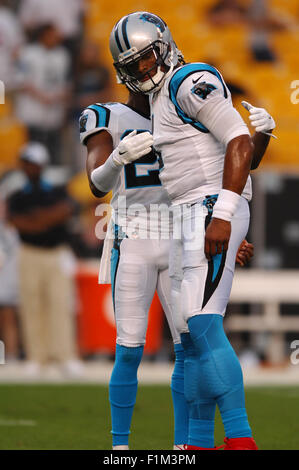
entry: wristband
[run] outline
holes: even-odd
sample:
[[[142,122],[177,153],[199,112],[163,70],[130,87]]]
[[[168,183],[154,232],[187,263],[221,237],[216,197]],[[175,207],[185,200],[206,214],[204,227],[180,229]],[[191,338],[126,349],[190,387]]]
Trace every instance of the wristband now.
[[[219,193],[217,201],[214,206],[213,213],[212,217],[221,219],[231,222],[232,218],[235,213],[241,198],[240,195],[230,190],[222,189]]]

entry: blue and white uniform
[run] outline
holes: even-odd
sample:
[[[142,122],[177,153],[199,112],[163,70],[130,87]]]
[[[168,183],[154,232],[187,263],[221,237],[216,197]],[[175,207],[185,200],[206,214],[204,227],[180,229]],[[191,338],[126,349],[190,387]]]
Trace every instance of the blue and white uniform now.
[[[250,135],[249,130],[239,114],[233,107],[230,93],[220,73],[212,66],[202,63],[193,63],[178,68],[166,79],[161,90],[152,96],[151,104],[153,119],[154,148],[159,152],[162,164],[160,178],[170,198],[174,212],[175,232],[179,229],[180,236],[174,236],[170,257],[171,275],[179,279],[183,276],[181,303],[183,309],[177,309],[180,318],[176,318],[176,325],[180,332],[188,332],[187,321],[194,315],[216,313],[224,315],[231,288],[237,250],[248,230],[249,218],[248,202],[251,198],[251,181],[249,176],[243,192],[241,201],[232,221],[232,233],[227,253],[215,256],[208,264],[204,251],[205,228],[212,215],[214,204],[221,189],[226,146],[234,138],[245,134]],[[190,228],[196,224],[196,230],[190,233]],[[181,267],[184,274],[180,274]]]
[[[170,285],[168,271],[169,243],[169,232],[172,228],[170,223],[161,224],[161,212],[166,216],[165,222],[169,221],[169,198],[159,179],[159,163],[155,154],[151,153],[136,161],[124,166],[113,190],[112,202],[115,238],[111,256],[111,279],[117,329],[117,344],[129,347],[135,347],[145,344],[148,312],[156,289],[167,318],[175,344],[179,342],[179,337],[174,327],[170,309]],[[102,131],[106,131],[111,135],[114,149],[119,145],[119,141],[135,129],[139,131],[151,130],[151,120],[135,111],[128,106],[120,103],[101,104],[97,103],[85,109],[80,119],[80,131],[81,141],[84,145],[90,136]],[[135,209],[138,213],[139,225],[134,225]]]
[[[109,384],[109,394],[112,422],[113,449],[127,449],[132,415],[136,399],[137,387],[137,372],[141,359],[146,336],[148,313],[155,291],[157,290],[173,339],[176,359],[171,381],[171,386],[175,421],[174,444],[181,445],[187,441],[188,431],[188,411],[184,393],[184,355],[179,335],[175,328],[170,306],[171,291],[168,270],[169,248],[169,235],[172,228],[169,219],[169,199],[159,179],[159,165],[156,155],[152,152],[133,163],[124,166],[113,190],[112,202],[114,225],[114,243],[111,253],[111,280],[114,304],[117,333],[115,362]],[[113,148],[117,147],[121,139],[136,129],[140,131],[151,130],[151,121],[127,106],[119,103],[104,104],[96,104],[88,107],[83,113],[80,120],[81,142],[86,143],[88,137],[98,132],[108,131],[113,140]],[[142,211],[138,214],[144,226],[129,231],[130,224],[134,224],[134,210],[142,205]],[[119,196],[126,196],[125,204],[121,206]]]

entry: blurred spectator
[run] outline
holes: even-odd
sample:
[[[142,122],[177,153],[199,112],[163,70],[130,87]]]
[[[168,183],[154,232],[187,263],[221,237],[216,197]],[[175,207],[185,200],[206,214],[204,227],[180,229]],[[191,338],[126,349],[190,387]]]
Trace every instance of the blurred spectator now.
[[[292,26],[292,22],[284,15],[279,17],[274,12],[269,10],[267,0],[252,0],[245,4],[238,0],[220,0],[213,6],[207,10],[207,17],[211,24],[217,27],[237,25],[247,25],[250,31],[249,38],[250,47],[254,60],[261,62],[272,62],[276,60],[276,55],[271,43],[271,33],[275,31],[280,31]]]
[[[102,64],[98,45],[90,42],[83,44],[75,67],[74,84],[74,93],[72,115],[71,120],[72,124],[71,128],[69,148],[74,147],[71,153],[72,158],[69,164],[75,174],[76,173],[85,170],[86,157],[85,150],[80,143],[78,137],[78,121],[83,109],[89,105],[96,102],[104,102],[111,101],[112,94],[109,70]]]
[[[242,5],[238,0],[219,0],[211,7],[207,11],[207,18],[213,25],[218,26],[224,26],[234,24],[238,24],[247,23],[247,8]]]
[[[66,373],[74,374],[80,371],[80,363],[77,359],[72,313],[74,258],[67,245],[68,241],[67,223],[73,212],[73,204],[65,189],[52,186],[42,178],[42,171],[48,162],[48,154],[46,148],[38,143],[29,143],[21,153],[20,164],[28,180],[24,187],[11,195],[8,199],[8,211],[9,221],[18,230],[21,241],[20,252],[20,312],[23,330],[24,351],[28,360],[28,372],[33,373],[39,372],[40,366],[50,359],[56,359]]]
[[[82,27],[82,19],[84,11],[84,0],[22,0],[20,8],[20,19],[29,36],[34,36],[35,30],[45,23],[49,23],[54,24],[61,34],[65,45],[69,50],[69,51],[73,57],[77,53]]]
[[[75,70],[74,92],[75,96],[74,100],[75,104],[75,119],[79,119],[81,113],[84,108],[95,102],[107,102],[111,97],[110,78],[109,69],[101,63],[99,45],[89,42],[88,43],[84,43],[80,51]]]
[[[19,89],[16,99],[16,113],[21,122],[27,126],[30,140],[41,142],[47,147],[51,157],[51,164],[60,164],[62,160],[61,151],[62,128],[64,123],[69,93],[69,82],[70,60],[67,50],[61,46],[61,36],[56,27],[50,24],[46,24],[40,28],[37,42],[26,46],[21,50],[19,58]]]
[[[22,29],[17,17],[7,6],[7,0],[0,0],[0,80],[4,82],[7,91],[12,87],[14,80],[14,62],[17,56],[19,49],[24,41]]]
[[[16,313],[16,309],[18,306],[19,297],[18,286],[18,275],[17,262],[19,242],[16,230],[11,227],[6,223],[5,206],[4,201],[0,198],[0,339],[5,343],[5,361],[8,362],[18,359],[19,351],[19,340],[18,327]]]
[[[271,33],[277,31],[283,30],[289,27],[288,21],[286,17],[282,17],[278,18],[275,14],[269,11],[267,0],[252,0],[248,13],[248,17],[251,30],[250,37],[250,41],[251,49],[254,59],[259,62],[274,62],[277,58],[271,43]]]

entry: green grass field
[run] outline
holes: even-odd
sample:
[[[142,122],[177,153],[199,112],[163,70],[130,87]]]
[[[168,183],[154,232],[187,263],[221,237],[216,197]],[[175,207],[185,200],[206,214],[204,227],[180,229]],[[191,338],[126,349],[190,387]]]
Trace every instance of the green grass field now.
[[[111,449],[110,424],[110,413],[108,403],[108,387],[99,385],[0,385],[0,449],[107,449]],[[299,389],[295,387],[254,387],[246,389],[247,409],[255,439],[261,449],[299,449]],[[140,386],[133,418],[130,446],[131,450],[146,449],[171,449],[173,422],[170,389],[166,386]],[[223,427],[217,414],[216,445],[222,444],[223,439]]]

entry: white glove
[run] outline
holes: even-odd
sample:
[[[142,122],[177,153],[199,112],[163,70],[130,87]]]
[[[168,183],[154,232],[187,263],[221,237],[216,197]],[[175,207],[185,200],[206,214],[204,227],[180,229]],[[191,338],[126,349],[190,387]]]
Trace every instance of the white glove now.
[[[113,151],[112,156],[113,163],[117,166],[125,165],[134,161],[147,154],[151,152],[151,148],[153,144],[153,136],[148,131],[137,134],[137,130],[134,130],[122,140],[120,142],[117,148]]]
[[[255,127],[255,132],[261,132],[266,134],[270,131],[274,129],[276,126],[275,122],[271,115],[263,108],[258,108],[253,106],[249,103],[245,101],[242,101],[242,104],[245,109],[249,111],[250,114],[249,118],[253,127]]]

